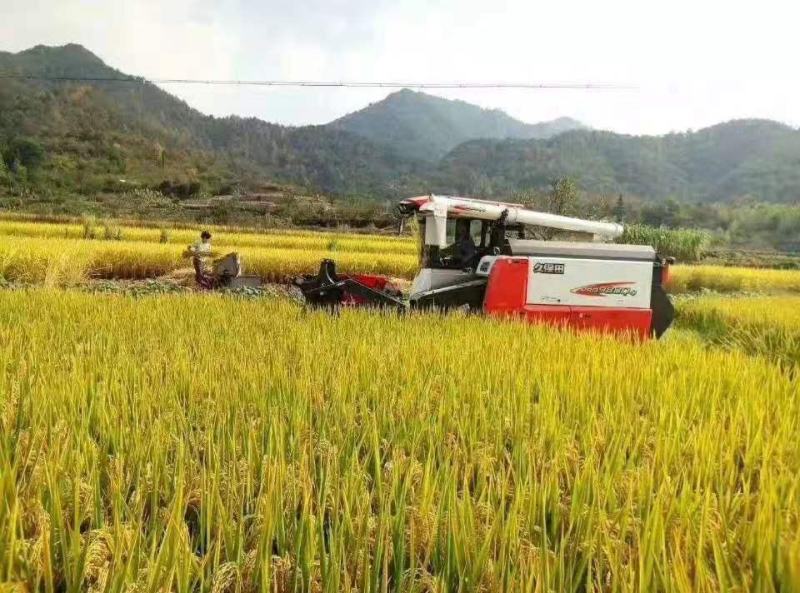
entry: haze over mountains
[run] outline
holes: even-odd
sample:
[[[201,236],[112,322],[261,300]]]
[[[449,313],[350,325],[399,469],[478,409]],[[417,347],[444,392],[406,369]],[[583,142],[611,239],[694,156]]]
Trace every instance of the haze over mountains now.
[[[323,126],[287,127],[251,118],[207,116],[148,82],[56,81],[37,78],[126,78],[80,45],[51,48],[40,46],[15,54],[0,52],[0,73],[34,78],[0,80],[0,149],[7,170],[43,191],[88,193],[140,186],[154,187],[164,182],[190,182],[210,194],[271,181],[294,183],[328,193],[386,198],[431,191],[502,197],[521,191],[544,188],[557,178],[571,176],[587,192],[610,195],[623,194],[650,199],[676,198],[693,201],[726,201],[742,198],[791,203],[800,199],[800,132],[788,126],[765,120],[732,121],[691,133],[639,137],[596,131],[568,118],[536,124],[523,123],[501,112],[405,90]]]

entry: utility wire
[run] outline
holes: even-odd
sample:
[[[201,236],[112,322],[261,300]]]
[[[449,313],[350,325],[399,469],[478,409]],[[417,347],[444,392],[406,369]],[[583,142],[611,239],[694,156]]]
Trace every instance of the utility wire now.
[[[91,77],[26,75],[6,73],[0,73],[0,80],[13,80],[67,82],[104,82],[170,84],[249,86],[278,87],[329,87],[352,88],[406,88],[429,89],[516,89],[539,90],[632,90],[636,86],[602,83],[535,83],[513,82],[480,83],[466,82],[447,82],[443,83],[419,82],[343,81],[269,80],[239,80],[158,78],[148,79],[140,77]]]

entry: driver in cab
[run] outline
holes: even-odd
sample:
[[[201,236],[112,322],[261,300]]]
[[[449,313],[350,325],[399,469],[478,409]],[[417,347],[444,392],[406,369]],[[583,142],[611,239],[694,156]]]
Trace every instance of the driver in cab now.
[[[457,260],[462,267],[471,267],[477,253],[477,249],[474,241],[470,233],[469,221],[458,221],[456,227],[456,234],[455,241],[451,248],[453,257]]]

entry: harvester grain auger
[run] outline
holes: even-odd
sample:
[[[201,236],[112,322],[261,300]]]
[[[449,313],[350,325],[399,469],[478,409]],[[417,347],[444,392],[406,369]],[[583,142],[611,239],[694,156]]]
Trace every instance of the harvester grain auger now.
[[[671,259],[661,258],[651,246],[615,244],[604,242],[622,235],[623,227],[616,223],[586,220],[533,211],[516,204],[448,196],[430,195],[403,200],[397,207],[404,217],[416,216],[419,226],[421,249],[420,268],[405,299],[387,277],[371,275],[339,276],[333,261],[323,259],[318,274],[302,276],[295,281],[309,305],[333,308],[344,306],[373,306],[403,310],[433,308],[440,309],[463,308],[491,315],[518,317],[532,322],[614,333],[630,333],[641,337],[660,336],[671,326],[675,311],[664,289]],[[591,236],[591,241],[549,241],[524,239],[526,227],[550,229]]]

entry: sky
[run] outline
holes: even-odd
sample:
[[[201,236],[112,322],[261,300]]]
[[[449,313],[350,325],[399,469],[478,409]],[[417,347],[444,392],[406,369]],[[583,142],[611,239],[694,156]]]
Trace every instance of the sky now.
[[[621,90],[453,90],[428,92],[502,110],[521,120],[532,123],[562,116],[574,117],[596,128],[634,134],[655,134],[696,129],[730,119],[760,117],[800,126],[800,3],[788,1],[686,0],[301,0],[0,0],[0,50],[16,52],[36,45],[79,43],[124,73],[151,78],[446,82],[491,82],[617,84],[635,87]],[[325,123],[385,97],[387,89],[320,89],[194,86],[171,84],[161,86],[206,114],[255,116],[268,121],[296,125]]]

